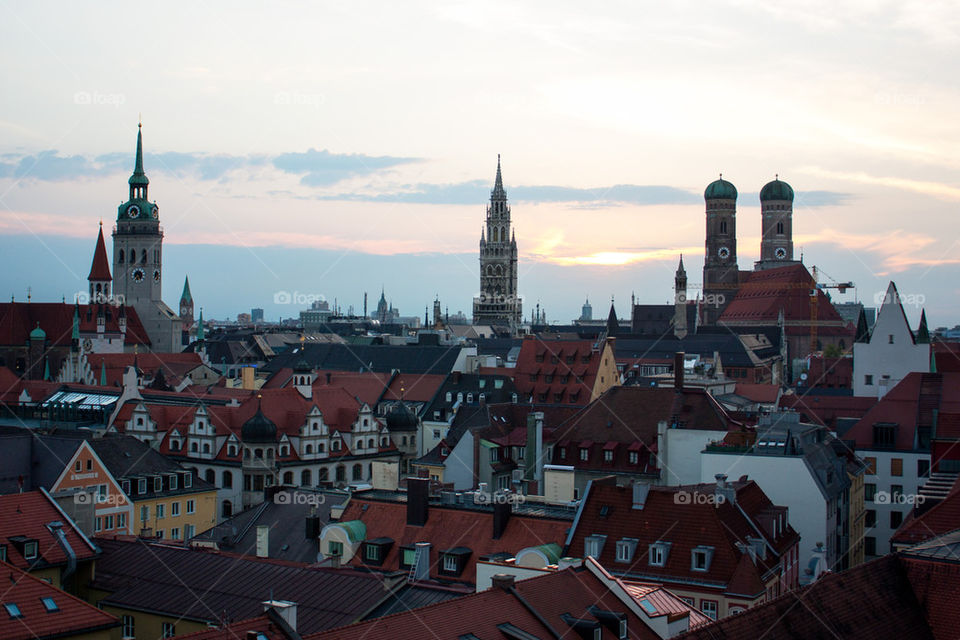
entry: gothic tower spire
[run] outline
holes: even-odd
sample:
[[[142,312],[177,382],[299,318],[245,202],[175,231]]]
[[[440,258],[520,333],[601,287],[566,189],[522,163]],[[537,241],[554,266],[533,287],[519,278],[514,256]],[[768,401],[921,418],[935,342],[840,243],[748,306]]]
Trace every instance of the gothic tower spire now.
[[[498,153],[495,182],[486,211],[485,225],[481,232],[480,249],[480,295],[474,298],[473,317],[475,324],[486,324],[507,327],[513,333],[522,320],[522,309],[517,290],[517,249],[515,235],[511,228],[511,213],[502,179],[501,159]]]

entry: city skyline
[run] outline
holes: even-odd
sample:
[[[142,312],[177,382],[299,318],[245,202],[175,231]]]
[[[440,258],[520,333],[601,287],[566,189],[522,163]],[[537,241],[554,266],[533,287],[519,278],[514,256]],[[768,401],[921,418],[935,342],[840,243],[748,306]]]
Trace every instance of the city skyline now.
[[[105,7],[90,12],[66,7],[62,26],[45,20],[43,4],[8,9],[3,52],[36,50],[29,62],[0,70],[10,93],[0,112],[6,143],[0,162],[0,226],[9,243],[47,257],[27,274],[14,270],[0,277],[0,292],[25,300],[27,286],[48,301],[81,289],[100,220],[110,227],[132,166],[136,123],[144,117],[145,163],[166,235],[164,299],[176,303],[184,276],[189,274],[198,306],[219,319],[262,305],[270,317],[297,315],[269,304],[277,291],[307,291],[356,308],[383,285],[405,315],[420,315],[436,293],[450,310],[468,313],[479,280],[476,246],[499,152],[519,247],[519,283],[526,318],[539,299],[553,321],[569,321],[588,295],[599,316],[614,295],[624,318],[632,291],[643,302],[669,301],[676,260],[682,252],[694,284],[703,259],[703,188],[721,172],[737,186],[740,267],[748,269],[759,253],[759,189],[777,173],[796,189],[795,241],[806,262],[837,279],[857,282],[859,299],[869,305],[891,279],[918,304],[907,309],[914,325],[924,305],[932,326],[953,325],[959,313],[955,238],[957,128],[948,115],[958,104],[955,82],[929,71],[956,62],[956,10],[921,3],[872,8],[804,3],[785,8],[739,3],[705,7],[695,26],[680,20],[690,7],[591,13],[569,5],[543,15],[529,8],[494,5],[480,12],[467,5],[391,7],[372,17],[348,7],[306,9],[293,27],[284,12],[257,21],[243,4],[226,14],[200,8],[176,12],[146,4],[138,15],[158,37],[183,41],[182,49],[123,47],[118,57]],[[246,261],[261,271],[254,290],[226,296],[230,269],[202,255],[222,247],[230,265]],[[430,273],[418,260],[438,265],[439,283],[424,285],[405,274]],[[73,242],[83,257],[69,260],[43,247]],[[227,58],[217,41],[257,42]],[[911,55],[895,55],[891,42],[909,43]],[[345,262],[355,266],[352,274],[327,267]],[[769,48],[769,59],[755,60],[757,46]]]

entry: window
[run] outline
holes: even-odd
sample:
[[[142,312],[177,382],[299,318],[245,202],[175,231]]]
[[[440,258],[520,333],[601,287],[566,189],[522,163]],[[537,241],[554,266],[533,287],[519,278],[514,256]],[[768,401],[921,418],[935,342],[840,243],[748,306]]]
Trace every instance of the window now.
[[[864,543],[865,555],[870,556],[876,556],[876,537],[869,536],[864,538]]]
[[[193,514],[195,511],[195,501],[192,499],[190,499],[186,501],[186,513],[189,514]]]
[[[566,459],[566,449],[565,447],[561,447],[560,449],[559,447],[559,457],[562,461]]]
[[[628,455],[629,460],[629,464],[636,465],[639,463],[639,454],[635,451],[631,451]]]
[[[173,474],[169,476],[169,489],[172,490],[176,490],[177,488],[177,475]]]
[[[149,518],[149,506],[142,506],[140,510],[140,518],[141,522],[146,522]]]
[[[163,622],[162,625],[162,638],[166,639],[175,637],[175,624],[170,622]]]
[[[222,480],[221,484],[223,488],[232,488],[232,473],[229,471],[223,471],[222,476]]]
[[[629,538],[625,538],[616,542],[616,560],[619,562],[631,562],[638,542],[638,540]]]
[[[873,375],[864,375],[864,385],[867,386],[872,386],[873,384]]]
[[[928,477],[930,470],[930,461],[925,459],[918,459],[917,462],[917,476],[921,478]]]
[[[652,566],[664,567],[668,555],[670,543],[658,542],[657,542],[649,546],[648,557],[648,563]]]
[[[328,556],[342,557],[343,553],[343,543],[336,541],[328,541]]]
[[[114,527],[114,515],[108,515],[104,517],[104,530],[112,530]]]
[[[129,615],[122,615],[122,635],[125,637],[135,637],[135,628],[134,617]]]
[[[877,512],[871,509],[865,510],[865,518],[864,523],[865,527],[872,528],[876,526],[877,520]]]
[[[713,547],[699,546],[692,550],[691,555],[691,569],[694,571],[701,571],[705,572],[709,570],[711,560],[713,552]]]
[[[434,429],[433,432],[433,437],[436,441],[437,440],[441,438],[441,433],[440,429]]]
[[[867,467],[866,472],[869,475],[876,475],[876,457],[865,457],[863,460]]]
[[[82,470],[82,464],[80,460],[77,460],[75,464],[75,471],[77,472],[81,472]]]
[[[606,535],[599,534],[595,534],[586,537],[584,541],[584,555],[599,558],[603,548],[606,539]]]
[[[903,513],[900,511],[894,510],[890,512],[890,528],[895,530],[899,528],[902,523],[903,519]]]
[[[126,513],[121,512],[117,514],[117,528],[121,529],[125,529],[127,525],[126,520]]]
[[[403,548],[401,551],[401,566],[406,567],[412,566],[415,560],[416,550],[413,548]]]
[[[180,529],[176,527],[175,527],[171,529],[171,538],[176,539],[180,539]]]
[[[895,504],[899,504],[902,499],[903,490],[903,486],[894,484],[895,485],[891,485],[891,502]]]
[[[873,501],[875,498],[877,485],[874,483],[864,483],[864,501]]]
[[[37,558],[38,552],[38,543],[34,540],[29,540],[24,545],[24,559],[31,560]]]
[[[10,602],[4,604],[4,606],[11,619],[22,618],[23,615],[19,608],[15,603]]]
[[[717,601],[709,600],[701,599],[701,612],[712,620],[717,620]]]
[[[458,568],[458,560],[456,556],[451,554],[445,554],[443,560],[443,568],[445,572],[459,573]]]
[[[162,491],[162,478],[158,476],[154,478],[153,487],[154,492],[158,492]]]
[[[192,486],[192,473],[188,473],[184,475],[183,480],[183,487],[186,488],[191,488]]]
[[[189,539],[195,537],[195,525],[189,524],[184,526],[185,539]]]
[[[98,517],[95,518],[95,532],[100,532],[102,529],[102,518],[98,516]]]
[[[604,450],[603,454],[604,462],[608,462],[608,463],[613,461],[613,451],[611,450]]]
[[[178,502],[174,502],[172,503],[171,504],[171,517],[175,517],[180,515],[180,503]]]
[[[86,462],[86,470],[88,471],[92,471],[92,459],[87,459]]]
[[[48,613],[58,611],[59,607],[56,603],[54,599],[50,597],[42,597],[41,600],[43,604],[45,609]]]
[[[585,448],[581,448],[580,451],[580,460],[583,461],[588,461],[589,459],[589,449]]]
[[[156,504],[156,519],[163,519],[165,516],[165,504]]]
[[[374,562],[378,562],[381,560],[380,555],[380,547],[376,545],[372,544],[365,544],[364,555],[365,560]]]
[[[888,344],[894,344],[894,336],[893,334],[889,334],[888,337]]]

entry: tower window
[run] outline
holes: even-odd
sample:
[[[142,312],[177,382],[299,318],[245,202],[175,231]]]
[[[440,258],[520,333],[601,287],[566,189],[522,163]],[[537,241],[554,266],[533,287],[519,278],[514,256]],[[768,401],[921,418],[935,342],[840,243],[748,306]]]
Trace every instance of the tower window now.
[[[777,225],[777,234],[779,235],[783,235],[784,231],[784,227],[783,222],[778,222]]]
[[[141,263],[145,264],[147,261],[147,252],[144,248],[142,251]]]
[[[725,221],[721,221],[720,224],[720,233],[727,233],[727,222]]]
[[[120,249],[119,254],[119,263],[124,263],[124,257],[125,259],[124,250],[122,249]]]

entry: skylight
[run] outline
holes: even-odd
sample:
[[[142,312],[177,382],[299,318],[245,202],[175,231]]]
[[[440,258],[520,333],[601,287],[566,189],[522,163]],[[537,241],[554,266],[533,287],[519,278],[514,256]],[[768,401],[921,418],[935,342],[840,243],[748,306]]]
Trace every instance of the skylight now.
[[[12,603],[5,603],[4,606],[11,619],[22,618],[23,615],[19,608],[17,604],[10,602]]]
[[[41,599],[47,613],[59,611],[59,607],[52,597],[45,597]]]
[[[651,615],[656,615],[657,611],[656,607],[647,599],[640,600],[640,604],[647,613]]]

